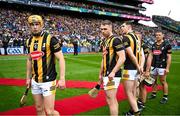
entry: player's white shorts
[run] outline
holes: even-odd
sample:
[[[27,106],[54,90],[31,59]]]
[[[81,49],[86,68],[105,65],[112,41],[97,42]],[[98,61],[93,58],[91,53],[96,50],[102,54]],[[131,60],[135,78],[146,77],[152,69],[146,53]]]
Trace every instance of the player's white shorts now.
[[[55,94],[56,90],[56,80],[54,81],[39,83],[38,84],[35,80],[34,82],[34,79],[32,79],[31,84],[31,90],[32,94],[42,94],[44,96],[48,96],[54,94]]]
[[[165,68],[157,68],[151,67],[151,74],[157,76],[158,75],[162,76],[165,75]]]
[[[120,83],[121,78],[119,77],[114,77],[112,81],[111,82],[110,84],[109,79],[106,75],[106,77],[103,77],[103,82],[104,90],[108,90],[113,89],[119,88],[118,87]]]
[[[138,76],[137,70],[123,70],[122,77],[123,80],[135,80],[139,77]]]

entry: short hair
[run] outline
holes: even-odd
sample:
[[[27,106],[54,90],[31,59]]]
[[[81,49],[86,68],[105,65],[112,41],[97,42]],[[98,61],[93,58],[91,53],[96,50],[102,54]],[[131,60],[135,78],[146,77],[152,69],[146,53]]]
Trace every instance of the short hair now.
[[[112,22],[109,20],[105,20],[101,22],[101,25],[112,25]]]
[[[162,30],[158,30],[154,33],[162,33],[163,34]]]
[[[135,21],[133,20],[128,20],[130,21],[125,21],[120,24],[120,26],[124,24],[129,25],[133,25],[131,24]]]
[[[141,34],[141,32],[135,30],[134,33],[137,34]]]

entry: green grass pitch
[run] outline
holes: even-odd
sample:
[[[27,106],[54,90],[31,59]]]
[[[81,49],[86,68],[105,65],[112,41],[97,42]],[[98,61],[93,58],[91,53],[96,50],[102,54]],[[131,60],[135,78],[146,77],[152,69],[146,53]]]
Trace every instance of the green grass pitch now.
[[[162,91],[157,92],[157,98],[153,100],[148,100],[146,104],[146,109],[141,113],[144,115],[180,115],[180,94],[179,90],[180,86],[179,81],[180,83],[180,51],[174,51],[172,55],[172,62],[170,72],[167,78],[167,79],[169,86],[169,99],[168,104],[163,105],[159,103],[160,100],[162,96]],[[65,54],[66,66],[66,80],[74,80],[93,81],[97,81],[100,66],[101,58],[101,54],[99,53],[97,54],[79,54],[78,56],[74,56],[71,54]],[[26,76],[26,56],[0,56],[0,78],[25,78]],[[25,87],[7,86],[2,86],[1,84],[0,89],[0,112],[1,112],[17,108],[19,107],[19,100],[20,96],[24,93]],[[87,93],[88,89],[76,89],[78,88],[71,89],[67,89],[63,91],[61,90],[57,90],[56,99],[61,99],[65,98],[79,95]],[[91,111],[80,114],[81,115],[109,115],[109,111],[107,106]],[[119,103],[119,107],[120,113],[121,114],[129,109],[129,106],[127,100],[124,101]],[[28,94],[31,96],[29,96],[27,105],[33,105],[33,100],[31,94]],[[58,69],[60,68],[57,65],[57,72],[59,73]],[[59,78],[59,74],[57,77]]]

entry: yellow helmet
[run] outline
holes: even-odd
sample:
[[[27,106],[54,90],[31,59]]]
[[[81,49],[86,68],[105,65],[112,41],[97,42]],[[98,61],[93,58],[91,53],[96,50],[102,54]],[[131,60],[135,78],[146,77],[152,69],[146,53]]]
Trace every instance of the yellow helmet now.
[[[43,25],[43,21],[41,16],[37,15],[31,15],[30,17],[29,15],[28,22],[30,24],[36,22],[40,23],[41,27]]]

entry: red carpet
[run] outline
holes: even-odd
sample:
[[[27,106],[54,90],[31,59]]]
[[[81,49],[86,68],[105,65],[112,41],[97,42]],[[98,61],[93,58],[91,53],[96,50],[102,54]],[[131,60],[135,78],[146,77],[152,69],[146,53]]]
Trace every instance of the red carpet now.
[[[91,88],[97,83],[95,82],[90,82],[84,81],[80,81],[76,80],[78,81],[69,80],[67,81],[66,82],[66,87],[69,88]],[[6,78],[0,78],[0,85],[15,86],[25,86],[25,79],[20,79]]]
[[[100,91],[98,97],[94,99],[95,98],[91,98],[86,94],[79,96],[72,97],[70,98],[66,98],[61,100],[57,100],[55,104],[55,109],[59,111],[61,115],[73,115],[78,114],[84,112],[85,112],[107,105],[106,100],[105,102],[104,92],[102,91]],[[26,107],[14,109],[15,110],[10,110],[5,112],[1,112],[0,115],[36,115],[34,106],[26,106]],[[67,86],[71,86],[82,87],[88,86],[88,88],[90,88],[96,83],[92,82],[89,82],[85,84],[84,81],[81,85],[78,83],[81,83],[80,81],[76,81],[79,82],[75,84],[71,84],[70,85],[71,81],[69,81],[69,85],[67,83]],[[119,86],[117,97],[119,102],[120,101],[125,100],[126,98],[122,85]],[[148,92],[149,91],[153,90],[151,88],[147,88]],[[0,81],[1,83],[1,78]],[[74,82],[73,80],[72,82]],[[83,85],[85,86],[82,86]]]

